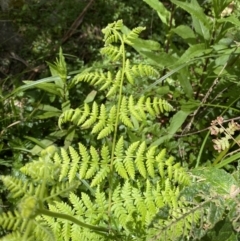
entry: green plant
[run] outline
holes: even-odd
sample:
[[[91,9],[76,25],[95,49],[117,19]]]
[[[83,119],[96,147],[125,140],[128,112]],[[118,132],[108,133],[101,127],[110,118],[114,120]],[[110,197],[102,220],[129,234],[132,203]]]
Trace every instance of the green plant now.
[[[64,122],[69,121],[83,129],[92,129],[91,133],[100,141],[95,148],[91,143],[84,145],[79,142],[79,152],[70,146],[67,151],[63,148],[56,152],[55,148],[51,146],[41,153],[40,159],[27,164],[20,170],[26,175],[26,179],[22,180],[11,176],[2,177],[2,181],[10,191],[12,198],[19,198],[18,211],[10,212],[1,215],[1,224],[7,229],[14,230],[6,237],[27,240],[35,239],[42,240],[78,240],[80,231],[82,239],[91,240],[109,239],[122,240],[143,239],[152,235],[152,230],[148,227],[160,208],[169,207],[169,214],[179,206],[177,200],[180,190],[189,183],[189,176],[185,171],[172,157],[166,158],[166,150],[159,151],[156,146],[150,147],[143,141],[129,142],[128,135],[121,135],[121,126],[137,131],[140,124],[144,125],[148,120],[163,112],[172,110],[172,106],[162,99],[145,97],[135,100],[133,95],[125,96],[124,89],[126,81],[134,86],[134,79],[146,76],[158,76],[158,72],[148,65],[131,65],[125,54],[125,45],[136,39],[143,28],[135,28],[127,35],[120,33],[124,25],[119,21],[109,25],[103,31],[105,35],[105,46],[101,51],[113,61],[121,61],[121,66],[114,75],[110,72],[105,73],[101,71],[92,73],[84,72],[76,76],[72,81],[73,85],[80,81],[87,81],[96,87],[100,85],[102,90],[106,89],[109,102],[100,106],[95,102],[90,105],[85,103],[83,108],[71,109],[66,109],[61,116],[59,123],[61,127]],[[120,41],[120,48],[115,44]],[[60,232],[61,226],[64,231]]]
[[[18,210],[2,214],[0,221],[6,230],[14,231],[4,238],[14,240],[78,240],[80,236],[88,240],[238,240],[239,227],[239,153],[222,160],[223,155],[229,155],[228,149],[222,150],[240,127],[235,122],[228,128],[224,128],[219,118],[221,129],[214,122],[211,131],[223,131],[226,136],[223,142],[215,141],[221,151],[217,157],[212,149],[206,147],[210,141],[207,135],[199,134],[201,128],[210,129],[205,126],[217,116],[226,116],[234,120],[239,106],[239,96],[237,90],[229,94],[226,89],[236,90],[238,69],[233,66],[238,63],[239,45],[237,41],[239,29],[239,15],[233,10],[228,16],[224,12],[231,1],[210,1],[200,4],[195,0],[189,2],[172,0],[169,5],[153,0],[145,0],[158,14],[162,22],[164,36],[159,37],[160,44],[152,40],[143,40],[137,36],[145,29],[141,27],[130,30],[119,21],[113,23],[103,30],[105,45],[101,52],[108,60],[84,70],[72,78],[67,71],[65,60],[60,49],[59,58],[54,65],[49,64],[53,76],[36,82],[27,82],[13,93],[37,87],[47,93],[48,100],[58,106],[57,111],[50,105],[41,103],[41,113],[36,115],[46,119],[59,118],[58,123],[60,130],[53,134],[55,141],[50,142],[48,148],[44,140],[28,137],[38,148],[39,159],[21,167],[22,177],[8,176],[1,179],[10,191],[14,206],[19,198]],[[76,104],[71,101],[70,91],[81,87],[87,88],[89,94]],[[185,135],[192,127],[196,128],[198,137]],[[144,60],[131,53],[130,47],[134,48],[143,56]],[[64,148],[58,148],[59,142],[64,138]],[[185,149],[177,152],[178,145],[183,145]],[[164,82],[164,86],[157,88],[158,84]],[[179,21],[184,12],[184,21]],[[205,118],[196,118],[202,113]],[[217,168],[227,168],[228,172]],[[175,154],[176,158],[171,157],[170,153]],[[180,130],[181,134],[175,135]]]

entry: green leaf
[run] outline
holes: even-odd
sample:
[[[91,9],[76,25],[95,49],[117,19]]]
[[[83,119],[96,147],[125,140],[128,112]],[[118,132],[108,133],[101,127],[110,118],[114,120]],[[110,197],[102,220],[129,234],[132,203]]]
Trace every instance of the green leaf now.
[[[41,141],[40,141],[37,139],[33,137],[28,136],[24,136],[24,138],[30,140],[31,141],[43,149],[47,148],[47,145],[45,144]]]
[[[61,110],[60,110],[57,108],[53,106],[41,104],[41,105],[38,106],[38,109],[41,110],[45,111],[52,112],[62,113]]]
[[[61,80],[59,76],[55,76],[53,77],[49,77],[42,79],[41,79],[37,81],[22,81],[27,83],[28,84],[19,87],[17,88],[4,98],[6,99],[14,95],[29,89],[34,88],[38,85],[43,83],[52,82],[59,80]]]
[[[240,157],[240,152],[237,153],[225,159],[216,165],[214,166],[217,168],[221,168],[235,161],[238,161]]]
[[[62,96],[61,95],[57,88],[56,89],[56,85],[52,83],[41,83],[39,84],[38,84],[34,87],[37,88],[38,88],[50,93],[58,96]],[[26,84],[30,84],[35,82],[37,81],[22,81]]]
[[[193,21],[193,27],[196,32],[197,33],[205,40],[210,40],[210,32],[208,28],[196,17],[192,17]]]
[[[191,86],[190,80],[189,71],[187,67],[185,67],[180,70],[179,71],[178,80],[179,80],[182,87],[187,97],[192,98],[193,94],[192,84]]]
[[[218,22],[220,23],[224,23],[228,22],[233,24],[234,25],[238,27],[240,27],[240,22],[235,16],[231,15],[231,16],[224,18],[219,19]]]
[[[138,52],[145,57],[146,57],[150,60],[156,65],[160,66],[161,67],[165,67],[172,66],[177,62],[178,58],[174,56],[171,56],[171,55],[164,52],[158,53],[154,53],[151,51],[146,50],[142,50],[142,51]]]
[[[42,119],[48,119],[54,117],[59,117],[60,115],[60,113],[52,112],[46,112],[40,115],[37,115],[37,118]]]
[[[152,8],[157,11],[159,17],[164,24],[168,25],[169,23],[171,13],[170,13],[160,1],[156,0],[142,0],[145,2]]]
[[[171,32],[175,33],[185,40],[189,45],[197,44],[196,43],[196,37],[194,32],[189,26],[183,25],[181,25],[176,28],[172,29]]]
[[[137,39],[133,39],[131,40],[132,44],[131,46],[137,51],[139,52],[143,50],[160,50],[161,48],[160,44],[158,42],[151,40],[145,40],[138,38]],[[121,30],[124,34],[128,35],[131,31],[130,29],[129,29],[125,26],[123,26]]]
[[[161,83],[170,76],[172,75],[181,69],[185,67],[188,63],[181,65],[167,73],[167,74],[163,76],[157,80],[152,84],[147,87],[149,88],[144,89],[144,91],[140,93],[140,97],[141,96],[148,91],[152,89],[157,85]]]
[[[229,195],[231,190],[231,187],[234,185],[238,186],[238,184],[237,182],[232,175],[225,171],[225,170],[212,167],[213,168],[207,167],[209,168],[201,168],[193,170],[192,173],[196,176],[200,177],[200,180],[204,180],[204,182],[210,186],[217,194],[221,195],[221,194],[225,195]]]
[[[37,145],[33,147],[30,151],[31,151],[32,155],[37,155],[42,151],[43,147],[47,147],[55,143],[56,140],[57,142],[57,140],[62,138],[63,137],[67,134],[67,130],[59,130],[61,131],[57,131],[52,133],[44,139],[40,141],[40,143],[34,142],[38,144]],[[28,137],[28,139],[30,138],[32,137]],[[35,139],[31,139],[32,141]],[[39,144],[41,143],[41,145]]]
[[[192,0],[191,3],[174,0],[171,0],[171,2],[172,2],[186,11],[190,14],[191,14],[191,16],[196,18],[200,20],[207,28],[208,29],[210,29],[210,22],[206,15],[205,15],[203,10],[200,6],[196,0]]]
[[[181,57],[178,61],[177,63],[179,64],[184,63],[196,57],[202,56],[211,52],[213,50],[211,49],[206,49],[205,44],[195,44],[197,45],[193,45],[188,48]]]
[[[162,144],[163,142],[168,140],[172,138],[174,135],[179,129],[182,125],[186,119],[187,117],[191,112],[185,112],[181,110],[174,115],[170,122],[170,124],[168,128],[167,127],[167,132],[168,134],[162,137],[161,137],[153,143],[152,144],[151,146],[158,145]]]
[[[180,101],[181,105],[181,110],[187,112],[192,112],[196,110],[198,108],[201,103],[200,101],[193,99],[191,99],[187,101],[184,100]]]
[[[223,220],[222,220],[216,224],[214,228],[209,230],[205,236],[200,240],[202,241],[208,240],[227,241],[238,241],[237,234],[233,229],[232,224],[228,218],[227,218]]]
[[[92,90],[85,99],[84,101],[85,103],[89,103],[93,101],[97,93],[97,91],[93,90]]]

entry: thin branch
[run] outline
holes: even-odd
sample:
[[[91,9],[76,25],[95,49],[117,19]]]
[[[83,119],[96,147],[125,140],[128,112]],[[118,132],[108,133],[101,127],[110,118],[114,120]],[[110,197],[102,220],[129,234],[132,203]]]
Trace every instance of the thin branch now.
[[[62,43],[64,43],[74,34],[76,30],[82,22],[83,20],[83,18],[87,11],[90,7],[93,4],[94,0],[90,0],[86,7],[83,10],[79,15],[75,21],[73,23],[70,28],[67,32],[62,39]]]

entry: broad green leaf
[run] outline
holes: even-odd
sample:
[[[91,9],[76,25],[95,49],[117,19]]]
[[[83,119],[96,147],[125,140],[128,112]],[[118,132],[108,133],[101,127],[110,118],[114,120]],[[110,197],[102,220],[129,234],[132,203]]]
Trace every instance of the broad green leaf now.
[[[178,59],[176,57],[172,56],[171,55],[164,52],[158,53],[154,53],[151,51],[147,50],[143,50],[139,52],[139,53],[145,57],[146,57],[152,62],[160,67],[165,67],[172,66],[176,63]]]
[[[47,145],[37,139],[33,137],[28,136],[24,136],[24,138],[31,141],[43,149],[47,148]]]
[[[160,50],[161,48],[160,44],[158,42],[151,40],[147,40],[139,39],[140,38],[132,40],[133,45],[131,46],[134,48],[139,51],[144,50]]]
[[[236,231],[233,230],[232,222],[227,218],[223,219],[225,220],[222,220],[218,223],[216,225],[213,229],[208,230],[207,234],[201,239],[201,241],[210,240],[215,241],[238,241],[237,235]]]
[[[57,108],[53,106],[41,104],[41,105],[38,106],[38,109],[41,110],[45,111],[54,112],[62,113],[61,110],[60,110]]]
[[[171,30],[171,32],[173,32],[180,36],[182,38],[190,45],[196,44],[196,39],[194,31],[188,26],[185,25],[181,25]]]
[[[67,134],[67,130],[60,130],[52,133],[44,139],[40,141],[41,143],[41,145],[39,145],[39,143],[30,150],[33,156],[34,155],[38,155],[44,148],[42,147],[47,147],[55,143],[55,142],[63,137]],[[33,142],[33,139],[32,140]]]
[[[171,0],[171,2],[172,2],[186,11],[190,14],[191,14],[191,16],[196,18],[200,20],[207,28],[208,29],[210,29],[210,22],[206,15],[205,15],[203,10],[200,6],[196,0],[192,0],[191,3],[174,0]]]
[[[192,112],[196,110],[199,106],[202,103],[199,101],[194,99],[190,99],[187,101],[184,100],[180,101],[181,105],[181,110],[185,112]]]
[[[57,80],[61,80],[59,76],[55,76],[53,77],[49,77],[42,79],[41,79],[37,81],[33,81],[27,82],[29,81],[22,81],[27,83],[28,84],[19,87],[17,88],[4,98],[6,99],[20,92],[22,92],[29,89],[34,88],[38,85],[42,83],[53,82]]]
[[[196,32],[197,33],[205,40],[210,40],[210,32],[208,28],[204,25],[202,21],[201,21],[196,17],[192,17],[193,21],[193,27]]]
[[[97,93],[97,91],[93,90],[88,94],[88,95],[84,101],[85,103],[89,103],[93,101]]]
[[[185,63],[190,60],[196,57],[202,56],[211,52],[213,50],[211,49],[207,49],[205,48],[205,44],[195,44],[197,45],[193,45],[188,48],[178,61],[177,63],[179,64],[184,63]]]
[[[174,115],[170,122],[170,124],[168,128],[167,129],[167,135],[165,135],[154,142],[151,146],[158,145],[162,144],[163,142],[168,140],[172,138],[177,131],[179,130],[186,119],[187,117],[191,112],[185,112],[181,110]]]
[[[145,2],[152,8],[157,11],[159,17],[163,23],[167,25],[169,24],[170,16],[171,14],[170,13],[160,1],[156,0],[142,0]]]
[[[172,75],[181,69],[185,67],[188,63],[181,65],[175,68],[162,77],[157,80],[152,84],[147,87],[149,88],[144,89],[144,91],[140,93],[141,95],[147,92],[152,89],[157,85],[161,83],[170,76]]]
[[[173,117],[170,122],[170,124],[168,128],[168,133],[173,136],[181,127],[182,125],[185,121],[188,116],[191,112],[188,112],[181,110],[177,112]]]
[[[214,166],[217,168],[221,168],[235,161],[239,161],[240,156],[240,152],[237,153],[225,159],[219,163]]]
[[[38,84],[34,87],[40,89],[41,89],[49,93],[53,94],[57,96],[61,96],[61,94],[57,87],[56,88],[56,84],[54,83],[42,83]],[[31,84],[32,82],[36,82],[34,81],[24,81],[25,84]]]
[[[200,181],[202,178],[206,184],[210,185],[210,189],[211,188],[220,195],[229,195],[232,187],[233,185],[238,186],[238,184],[237,182],[232,175],[225,171],[225,170],[212,167],[207,167],[209,168],[202,168],[196,169],[192,171],[193,175],[200,177]]]
[[[184,92],[185,93],[187,97],[192,98],[193,94],[193,91],[192,86],[190,82],[190,78],[189,71],[187,67],[185,67],[180,70],[179,71],[178,80],[179,80]]]
[[[48,119],[54,117],[59,117],[60,115],[60,113],[54,112],[46,112],[40,115],[37,115],[37,118],[42,119]]]
[[[235,16],[231,15],[231,16],[224,18],[219,19],[218,22],[220,23],[224,23],[228,22],[233,24],[234,25],[238,27],[240,27],[240,22]]]

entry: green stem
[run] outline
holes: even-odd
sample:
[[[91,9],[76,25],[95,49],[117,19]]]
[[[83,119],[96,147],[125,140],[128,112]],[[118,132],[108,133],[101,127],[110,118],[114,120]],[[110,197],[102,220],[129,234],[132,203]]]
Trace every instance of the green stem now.
[[[113,170],[114,152],[116,144],[117,134],[118,130],[119,116],[122,98],[122,92],[124,76],[125,62],[125,49],[124,42],[121,35],[118,33],[117,33],[121,41],[122,49],[122,67],[121,80],[120,84],[118,100],[116,117],[114,134],[113,139],[113,141],[111,151],[110,173],[109,176],[109,187],[108,210],[109,222],[109,226],[112,226],[110,225],[111,209],[112,189],[113,183],[112,178],[113,180]]]

